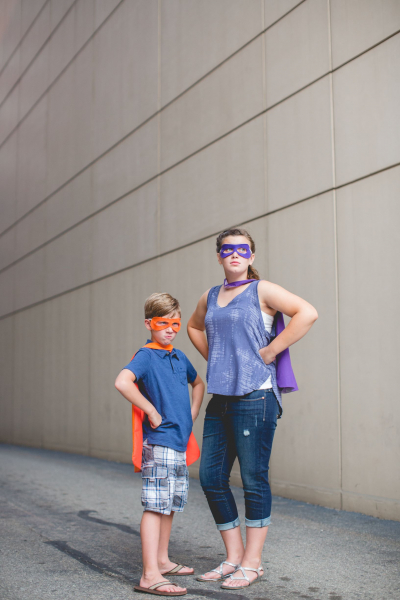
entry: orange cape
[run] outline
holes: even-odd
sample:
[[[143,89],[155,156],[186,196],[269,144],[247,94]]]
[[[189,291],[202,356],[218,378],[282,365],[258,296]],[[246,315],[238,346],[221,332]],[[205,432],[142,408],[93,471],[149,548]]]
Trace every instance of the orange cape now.
[[[142,426],[145,415],[144,411],[133,405],[132,406],[132,443],[133,447],[132,456],[132,461],[135,468],[135,472],[140,472],[141,470],[142,453],[143,445],[143,431]],[[194,435],[191,431],[186,451],[186,462],[188,466],[195,462],[200,456],[200,450]],[[160,349],[170,351],[173,349],[173,345],[162,346],[153,342],[145,345],[144,347],[155,349]],[[134,384],[138,387],[137,383]]]

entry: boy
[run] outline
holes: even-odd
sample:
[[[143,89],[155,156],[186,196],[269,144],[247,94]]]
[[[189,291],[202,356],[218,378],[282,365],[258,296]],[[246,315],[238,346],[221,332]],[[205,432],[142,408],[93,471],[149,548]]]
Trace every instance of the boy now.
[[[165,293],[154,293],[145,302],[145,326],[151,333],[150,347],[141,348],[117,377],[115,386],[126,399],[146,413],[143,425],[142,483],[142,503],[144,510],[140,529],[142,545],[143,571],[139,586],[135,590],[160,595],[185,595],[187,590],[168,581],[163,575],[190,575],[194,573],[193,569],[170,562],[168,555],[168,545],[174,512],[181,512],[187,500],[188,476],[185,453],[193,423],[198,415],[204,393],[204,384],[185,354],[173,348],[171,344],[180,328],[181,309],[177,300]],[[193,386],[191,408],[187,382]]]

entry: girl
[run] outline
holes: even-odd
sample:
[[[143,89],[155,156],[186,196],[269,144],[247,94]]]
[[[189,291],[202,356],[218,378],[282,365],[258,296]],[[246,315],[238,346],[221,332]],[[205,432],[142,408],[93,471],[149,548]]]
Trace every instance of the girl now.
[[[207,361],[208,392],[213,394],[206,411],[200,472],[200,481],[219,531],[226,547],[227,557],[218,567],[196,579],[200,581],[223,581],[223,589],[242,589],[260,580],[263,573],[261,555],[270,522],[271,494],[268,478],[269,461],[277,420],[281,414],[281,391],[295,391],[297,387],[291,368],[288,347],[304,336],[318,317],[317,312],[309,303],[273,283],[259,279],[257,271],[252,267],[255,257],[255,244],[247,230],[236,228],[222,232],[216,239],[217,261],[222,265],[225,275],[224,284],[207,290],[202,296],[188,324],[188,334],[193,344]],[[229,477],[236,456],[238,456],[245,497],[246,517],[246,549],[242,540],[237,509],[229,484]],[[292,318],[288,326],[284,328],[282,312]]]

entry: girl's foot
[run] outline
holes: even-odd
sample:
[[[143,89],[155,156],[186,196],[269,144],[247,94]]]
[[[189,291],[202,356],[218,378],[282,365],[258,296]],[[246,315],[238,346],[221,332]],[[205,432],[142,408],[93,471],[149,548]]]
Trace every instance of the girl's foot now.
[[[264,572],[262,565],[257,569],[252,568],[241,565],[232,577],[228,577],[224,582],[222,587],[225,589],[231,588],[234,589],[238,589],[250,586],[257,580],[261,579]]]
[[[201,576],[196,578],[197,581],[219,581],[224,580],[229,574],[234,573],[237,568],[238,568],[239,564],[235,564],[227,561],[223,561],[217,568],[205,573]]]

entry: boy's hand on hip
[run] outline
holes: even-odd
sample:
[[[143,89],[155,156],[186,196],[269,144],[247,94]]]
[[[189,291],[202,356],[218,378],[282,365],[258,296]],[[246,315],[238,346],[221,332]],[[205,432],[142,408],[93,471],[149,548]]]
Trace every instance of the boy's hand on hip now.
[[[161,416],[155,408],[148,416],[150,424],[153,429],[157,428],[161,424],[162,420]]]

